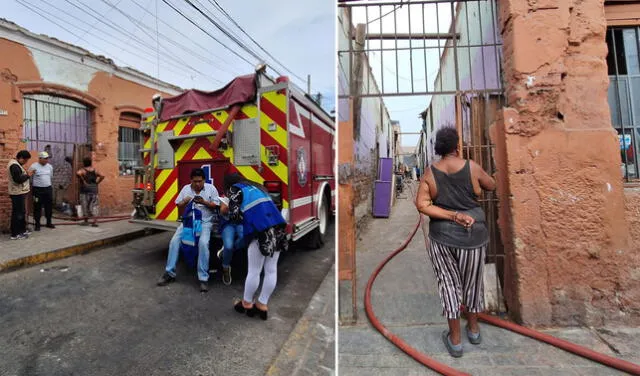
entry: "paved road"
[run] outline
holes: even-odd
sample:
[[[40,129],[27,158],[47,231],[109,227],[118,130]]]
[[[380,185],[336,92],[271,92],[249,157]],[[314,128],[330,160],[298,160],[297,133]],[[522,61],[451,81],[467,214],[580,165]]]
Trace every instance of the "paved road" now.
[[[179,268],[178,282],[167,287],[156,287],[155,283],[163,271],[170,233],[163,233],[135,240],[120,246],[0,275],[0,376],[125,375],[263,375],[283,345],[334,261],[334,239],[332,227],[325,248],[313,251],[297,246],[280,262],[278,285],[270,303],[270,319],[266,321],[237,314],[232,309],[231,300],[242,295],[243,280],[236,279],[230,287],[218,282],[211,282],[209,294],[199,294],[195,274]]]

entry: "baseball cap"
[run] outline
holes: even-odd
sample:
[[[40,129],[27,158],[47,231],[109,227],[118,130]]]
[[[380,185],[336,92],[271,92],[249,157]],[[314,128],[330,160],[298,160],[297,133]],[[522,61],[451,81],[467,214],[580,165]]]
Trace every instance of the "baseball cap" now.
[[[49,154],[45,151],[43,151],[39,153],[39,158],[49,159],[47,158],[49,158]]]

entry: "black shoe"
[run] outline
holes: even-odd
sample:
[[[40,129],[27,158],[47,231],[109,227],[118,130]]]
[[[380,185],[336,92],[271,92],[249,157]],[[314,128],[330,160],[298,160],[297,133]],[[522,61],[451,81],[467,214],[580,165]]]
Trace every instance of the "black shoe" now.
[[[56,226],[50,223],[51,224],[47,224],[46,227],[52,229],[56,228]]]
[[[267,320],[268,316],[268,312],[269,311],[265,310],[264,311],[260,309],[255,305],[253,306],[255,313],[258,313],[260,318],[263,320]]]
[[[175,282],[176,278],[165,272],[157,283],[158,286],[165,286],[170,283]]]
[[[206,281],[200,281],[200,292],[204,293],[208,292],[208,282]]]
[[[91,227],[98,227],[98,224],[95,222],[91,224]]]
[[[231,272],[231,268],[230,266],[228,267],[223,267],[223,269],[222,280],[225,285],[230,285],[232,281]]]

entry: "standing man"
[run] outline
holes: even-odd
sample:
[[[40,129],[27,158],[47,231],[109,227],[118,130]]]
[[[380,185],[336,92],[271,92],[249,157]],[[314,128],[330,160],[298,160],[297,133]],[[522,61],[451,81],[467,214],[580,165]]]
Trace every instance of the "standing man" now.
[[[84,222],[80,224],[87,227],[89,217],[94,217],[93,223],[90,225],[93,227],[97,227],[97,220],[95,217],[97,216],[98,200],[98,184],[104,180],[104,176],[97,171],[92,165],[92,161],[91,157],[85,157],[83,160],[83,168],[76,173],[80,180],[80,199],[84,217]]]
[[[32,156],[27,150],[20,150],[17,154],[15,159],[11,159],[7,166],[9,173],[8,189],[12,204],[11,225],[11,239],[14,240],[24,239],[28,237],[26,226],[26,214],[25,206],[26,196],[30,190],[30,185],[29,178],[33,175],[33,171],[27,172],[23,167]]]
[[[33,180],[33,201],[34,209],[35,231],[40,231],[41,227],[41,220],[42,208],[44,207],[46,222],[46,227],[54,229],[55,227],[52,222],[53,189],[52,184],[53,167],[49,162],[49,156],[48,152],[44,151],[39,153],[39,161],[31,165],[28,171],[32,172]]]
[[[201,212],[201,230],[198,242],[198,257],[197,272],[200,283],[200,292],[208,292],[209,266],[209,243],[212,229],[213,209],[220,205],[220,199],[217,189],[211,184],[205,183],[205,173],[203,169],[199,168],[194,168],[190,175],[191,183],[184,186],[181,190],[175,202],[179,209],[183,209],[193,200],[193,207]],[[173,236],[170,242],[168,255],[165,272],[157,283],[158,286],[164,286],[175,281],[176,277],[176,266],[183,235],[184,225],[180,224]]]

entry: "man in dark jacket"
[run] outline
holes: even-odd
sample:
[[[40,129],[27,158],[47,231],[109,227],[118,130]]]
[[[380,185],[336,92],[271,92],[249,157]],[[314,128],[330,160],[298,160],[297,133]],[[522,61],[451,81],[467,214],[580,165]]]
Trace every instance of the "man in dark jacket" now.
[[[15,159],[11,159],[7,166],[9,173],[8,189],[12,204],[11,225],[11,240],[17,240],[27,238],[29,234],[26,227],[26,216],[25,203],[27,194],[30,192],[30,178],[34,172],[25,170],[24,166],[31,157],[30,153],[26,150],[20,150],[17,154]]]

